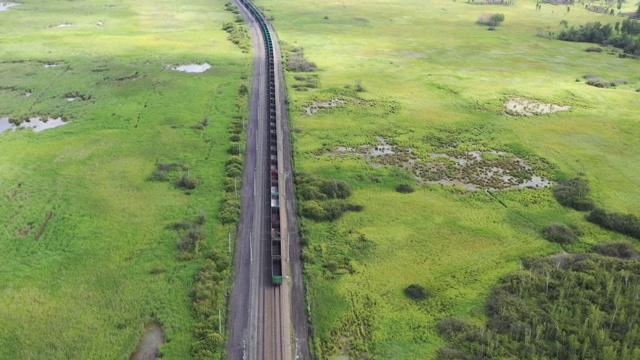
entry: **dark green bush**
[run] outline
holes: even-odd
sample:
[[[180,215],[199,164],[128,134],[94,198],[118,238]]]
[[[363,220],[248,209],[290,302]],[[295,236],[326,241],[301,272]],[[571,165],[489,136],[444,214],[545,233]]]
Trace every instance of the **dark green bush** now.
[[[415,191],[413,186],[409,184],[401,184],[396,186],[396,191],[400,193],[411,193]]]
[[[611,243],[601,243],[594,246],[594,251],[602,255],[607,256],[621,258],[626,259],[635,258],[638,256],[636,248],[632,243],[627,241]]]
[[[588,197],[590,189],[588,183],[588,181],[582,178],[574,178],[572,179],[563,181],[559,183],[553,191],[555,199],[562,205],[573,208],[579,211],[586,211],[593,210],[595,207],[593,200]]]
[[[632,214],[608,213],[603,209],[597,208],[587,216],[587,220],[604,228],[610,230],[639,239],[640,239],[640,218]]]
[[[196,188],[199,182],[199,180],[191,175],[187,172],[182,174],[177,178],[176,182],[176,186],[182,188],[186,189],[191,190]]]
[[[563,245],[572,243],[576,241],[577,237],[573,230],[564,224],[560,223],[551,223],[544,231],[544,237],[549,241],[561,244]]]
[[[429,297],[429,292],[422,286],[418,284],[412,284],[408,286],[403,291],[406,296],[414,300],[420,301],[425,299]]]

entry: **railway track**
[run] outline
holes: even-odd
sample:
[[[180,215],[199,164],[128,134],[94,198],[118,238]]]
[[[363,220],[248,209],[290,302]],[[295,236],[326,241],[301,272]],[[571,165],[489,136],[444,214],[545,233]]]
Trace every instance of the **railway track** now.
[[[293,353],[290,331],[291,327],[291,297],[290,282],[286,282],[288,271],[288,224],[295,226],[287,212],[290,203],[284,195],[285,181],[291,182],[290,171],[290,154],[283,151],[289,149],[288,139],[283,139],[282,119],[286,120],[284,96],[277,39],[262,13],[249,0],[233,0],[252,30],[255,51],[249,122],[247,130],[247,149],[242,193],[243,201],[236,252],[234,289],[231,298],[230,334],[227,349],[228,359],[259,360],[290,360]],[[306,359],[310,357],[296,355],[296,359]],[[288,185],[291,193],[292,186]]]

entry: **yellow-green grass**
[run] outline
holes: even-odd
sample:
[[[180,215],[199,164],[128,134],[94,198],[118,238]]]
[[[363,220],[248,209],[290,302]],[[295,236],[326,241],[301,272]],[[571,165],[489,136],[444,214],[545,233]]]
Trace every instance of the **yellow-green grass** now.
[[[484,300],[499,277],[518,268],[522,256],[552,254],[563,249],[542,239],[542,229],[553,221],[578,225],[584,233],[579,243],[565,248],[570,251],[587,251],[594,243],[625,238],[602,230],[584,220],[584,215],[557,205],[549,189],[483,193],[432,185],[418,188],[414,194],[397,194],[395,185],[414,181],[408,172],[392,168],[376,168],[357,156],[335,155],[337,146],[378,145],[378,135],[425,158],[436,148],[428,141],[434,134],[457,141],[461,150],[505,150],[550,163],[547,174],[556,180],[581,174],[590,180],[594,201],[608,209],[639,215],[640,123],[636,107],[640,85],[640,62],[607,53],[588,53],[583,50],[594,44],[562,42],[544,36],[562,30],[562,19],[577,27],[588,21],[615,22],[623,19],[591,13],[576,5],[567,14],[566,7],[544,4],[539,12],[534,1],[518,1],[512,6],[482,6],[446,0],[428,1],[282,1],[260,0],[255,2],[275,17],[274,24],[282,41],[304,48],[305,58],[318,64],[320,88],[302,92],[293,90],[294,74],[287,74],[296,169],[327,178],[346,179],[355,190],[351,201],[364,205],[364,212],[348,214],[335,223],[324,224],[302,221],[310,232],[306,272],[316,348],[325,359],[348,351],[360,359],[365,352],[378,359],[421,359],[433,357],[437,348],[443,344],[433,325],[447,315],[462,315],[482,322]],[[503,102],[515,95],[572,107],[570,111],[534,117],[505,116]],[[612,80],[625,78],[631,83],[611,90],[588,86],[582,77],[588,73]],[[424,285],[433,294],[424,303],[413,303],[401,291],[412,282]],[[313,100],[327,101],[340,96],[349,103],[308,116],[303,109]],[[480,15],[488,13],[504,13],[505,21],[492,32],[475,22]],[[351,271],[339,267],[334,273],[323,264],[350,260]],[[353,232],[365,235],[368,245],[363,249],[351,238]],[[358,79],[367,92],[352,92]]]
[[[181,219],[192,221],[202,211],[208,219],[204,225],[208,247],[227,246],[228,229],[217,222],[217,213],[222,193],[222,181],[229,142],[227,128],[233,117],[238,114],[237,95],[248,69],[248,57],[227,40],[221,24],[234,18],[224,10],[224,1],[117,1],[53,2],[33,0],[0,13],[2,45],[0,56],[0,115],[18,119],[34,115],[67,117],[71,122],[63,126],[37,133],[25,129],[0,133],[0,359],[106,359],[127,358],[134,349],[146,322],[157,320],[162,324],[168,342],[161,350],[169,359],[188,359],[193,338],[190,290],[202,260],[177,261],[177,233],[168,227]],[[148,181],[158,162],[185,163],[202,183],[190,194],[176,188],[173,183]],[[207,61],[213,68],[199,75],[169,70],[172,65]],[[64,94],[76,92],[92,98],[68,102]],[[191,129],[206,116],[210,124],[202,130]],[[59,63],[60,67],[44,68],[44,63]],[[71,27],[47,27],[71,22]]]

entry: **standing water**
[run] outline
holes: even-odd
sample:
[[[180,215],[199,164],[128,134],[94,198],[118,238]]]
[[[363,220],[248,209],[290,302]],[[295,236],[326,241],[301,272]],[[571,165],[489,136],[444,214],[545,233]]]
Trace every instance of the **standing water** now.
[[[159,348],[164,342],[164,336],[163,331],[159,324],[155,322],[153,322],[146,325],[143,333],[136,349],[129,358],[129,360],[154,360],[160,358]]]

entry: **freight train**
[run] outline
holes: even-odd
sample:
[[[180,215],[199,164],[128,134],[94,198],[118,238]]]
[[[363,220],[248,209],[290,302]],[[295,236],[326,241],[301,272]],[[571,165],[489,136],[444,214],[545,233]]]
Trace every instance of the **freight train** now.
[[[278,105],[276,101],[275,78],[275,63],[273,43],[270,31],[266,20],[261,12],[249,0],[240,0],[240,3],[249,11],[260,27],[262,35],[266,45],[265,54],[268,61],[268,85],[269,107],[269,129],[270,185],[271,191],[269,192],[270,202],[270,224],[271,280],[274,285],[278,285],[282,284],[283,273],[282,266],[280,209],[278,155],[278,142],[276,109]]]

